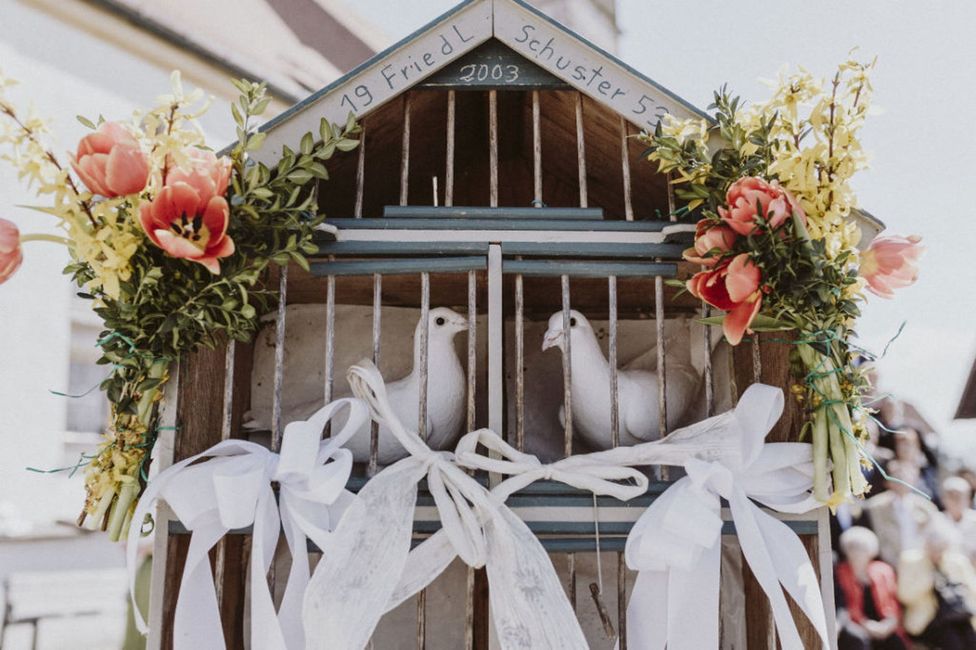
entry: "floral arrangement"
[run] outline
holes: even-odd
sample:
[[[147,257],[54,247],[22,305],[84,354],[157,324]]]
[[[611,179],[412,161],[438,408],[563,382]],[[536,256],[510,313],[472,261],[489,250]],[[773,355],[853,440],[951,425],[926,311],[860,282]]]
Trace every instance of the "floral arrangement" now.
[[[876,238],[866,251],[859,250],[860,230],[851,178],[867,164],[858,133],[867,115],[872,89],[868,76],[875,63],[844,62],[829,81],[819,81],[805,71],[780,77],[769,100],[746,108],[724,88],[714,94],[715,121],[665,119],[654,132],[641,135],[649,146],[646,156],[674,179],[676,197],[687,203],[678,210],[699,216],[693,245],[683,257],[704,267],[686,283],[688,291],[723,313],[705,321],[721,325],[729,343],[737,346],[748,332],[794,330],[791,340],[799,382],[792,389],[809,414],[803,431],[811,436],[814,452],[816,498],[832,506],[868,490],[861,466],[870,462],[862,447],[869,410],[861,400],[868,382],[854,358],[865,353],[851,344],[865,289],[885,298],[893,296],[892,290],[915,282],[920,247],[918,236]]]
[[[0,284],[17,272],[23,257],[22,244],[39,239],[66,245],[72,262],[64,269],[104,323],[100,362],[112,369],[101,385],[111,405],[110,425],[97,454],[86,459],[86,504],[78,522],[108,530],[113,541],[123,536],[145,483],[150,454],[159,429],[159,408],[172,364],[183,353],[227,339],[248,340],[254,334],[260,317],[274,306],[276,295],[262,284],[269,266],[295,263],[307,269],[306,256],[317,251],[312,237],[324,218],[316,213],[316,181],[329,178],[324,161],[358,146],[359,127],[351,116],[341,127],[322,119],[318,137],[306,133],[296,151],[287,148],[273,170],[247,157],[262,144],[265,135],[252,129],[252,119],[264,112],[270,102],[263,84],[235,80],[241,98],[231,107],[239,138],[227,156],[210,152],[194,120],[207,108],[200,92],[184,94],[178,73],[174,73],[172,93],[160,98],[156,107],[125,122],[79,120],[90,129],[65,166],[47,143],[49,129],[41,119],[22,116],[3,94],[14,81],[0,77],[0,145],[20,176],[47,204],[37,210],[54,218],[61,235],[21,235],[14,223],[0,218]]]

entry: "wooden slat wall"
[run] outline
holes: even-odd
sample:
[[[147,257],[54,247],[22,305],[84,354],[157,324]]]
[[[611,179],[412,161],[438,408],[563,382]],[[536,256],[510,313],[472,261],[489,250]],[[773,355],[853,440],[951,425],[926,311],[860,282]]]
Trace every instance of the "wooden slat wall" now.
[[[177,429],[174,448],[174,462],[201,452],[220,441],[223,412],[223,398],[225,375],[225,345],[212,350],[204,349],[183,356],[179,365],[179,394],[177,398]],[[221,613],[228,648],[244,648],[244,599],[250,543],[249,536],[236,535],[224,538],[224,581],[220,588],[222,596]],[[169,537],[164,592],[162,648],[168,650],[173,647],[173,620],[180,582],[189,542],[190,536],[174,535]],[[240,431],[241,418],[249,403],[250,372],[252,359],[252,346],[238,344],[234,369],[234,400],[231,415],[231,432]]]
[[[783,333],[759,334],[759,346],[761,366],[760,379],[762,383],[782,388],[786,393],[784,412],[780,420],[767,437],[768,442],[782,442],[797,441],[803,421],[802,410],[788,389],[794,381],[791,375],[789,358],[792,346],[784,341],[789,337]],[[749,569],[747,563],[743,561],[747,623],[747,646],[749,650],[768,650],[777,646],[770,608],[768,600]],[[754,363],[752,344],[745,342],[733,349],[735,383],[740,393],[755,380]],[[805,648],[817,648],[820,643],[815,630],[806,618],[794,606],[793,611]],[[801,539],[819,576],[821,571],[818,549],[818,537],[814,535],[802,535]]]

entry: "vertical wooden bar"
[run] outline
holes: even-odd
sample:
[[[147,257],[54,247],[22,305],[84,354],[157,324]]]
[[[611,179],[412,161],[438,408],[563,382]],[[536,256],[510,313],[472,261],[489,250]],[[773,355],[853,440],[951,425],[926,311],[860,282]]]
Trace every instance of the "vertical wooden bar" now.
[[[429,349],[430,325],[429,321],[430,303],[430,274],[425,272],[421,274],[421,311],[420,318],[421,328],[420,351],[420,377],[418,413],[418,433],[423,440],[427,440],[427,413],[428,409]]]
[[[429,273],[421,273],[421,325],[420,358],[421,367],[419,391],[418,418],[418,435],[426,442],[427,434],[428,391],[429,365],[428,355],[429,349],[429,342],[430,278]],[[426,612],[427,592],[425,588],[417,595],[417,647],[421,650],[426,647]]]
[[[515,446],[520,451],[524,451],[525,445],[525,432],[524,409],[525,387],[524,371],[525,361],[524,348],[525,344],[524,327],[524,285],[522,273],[515,276],[515,329],[516,361],[516,397]]]
[[[356,190],[354,210],[354,217],[359,218],[363,217],[363,206],[365,173],[365,152],[366,144],[365,129],[360,135],[360,142],[358,148],[356,180]]]
[[[619,401],[617,331],[618,307],[617,280],[616,276],[609,276],[608,281],[609,337],[608,350],[608,358],[610,370],[610,392],[611,398],[610,409],[611,445],[615,447],[619,446]],[[626,572],[624,556],[619,550],[616,554],[617,562],[617,612],[618,646],[620,650],[626,650]]]
[[[541,131],[540,122],[541,118],[540,97],[538,90],[532,90],[532,122],[533,144],[533,171],[534,205],[541,208],[543,204],[542,193],[542,152]]]
[[[579,201],[581,207],[588,207],[587,167],[586,161],[583,114],[583,96],[581,92],[576,91],[575,96],[575,114],[578,163]]]
[[[382,275],[373,273],[372,335],[372,361],[379,368],[381,348],[381,320],[382,298]],[[379,444],[378,435],[379,431],[377,423],[373,421],[370,428],[370,451],[367,469],[367,473],[370,477],[376,474],[378,467],[378,450]]]
[[[335,275],[328,275],[327,280],[326,305],[326,325],[327,331],[325,353],[324,380],[324,403],[332,402],[334,391],[335,365],[335,302],[336,280]]]
[[[477,277],[475,271],[468,271],[468,333],[467,396],[466,431],[474,431],[476,424],[477,336]],[[466,570],[465,601],[465,650],[473,650],[475,641],[474,617],[475,607],[475,587],[476,583],[475,570],[469,566]]]
[[[504,349],[503,296],[502,253],[500,244],[491,244],[489,248],[488,263],[488,414],[488,427],[495,431],[504,431]],[[498,481],[499,475],[490,475],[493,481]]]
[[[617,312],[618,308],[617,281],[616,276],[609,276],[608,281],[609,338],[608,347],[608,358],[610,373],[610,416],[611,444],[613,448],[619,446],[619,397],[618,393],[617,342]]]
[[[467,374],[467,402],[466,431],[474,431],[476,424],[476,400],[477,366],[477,271],[468,271],[468,340],[467,353],[468,357]]]
[[[563,344],[562,351],[563,373],[564,434],[564,456],[571,456],[573,452],[572,382],[571,330],[572,326],[572,321],[570,299],[570,287],[569,276],[561,275],[562,316],[563,326]]]
[[[445,176],[444,205],[449,207],[453,205],[453,198],[455,167],[455,134],[456,112],[456,99],[455,90],[449,90],[447,96],[446,144]]]
[[[624,118],[619,118],[620,127],[621,161],[625,215],[626,221],[632,221],[634,217],[632,197],[632,186],[630,162],[628,152],[628,143],[629,129],[628,124]]]
[[[283,430],[281,421],[282,415],[282,396],[285,350],[288,267],[284,266],[280,268],[279,281],[279,299],[276,317],[274,365],[271,444],[272,451],[276,452],[280,450],[281,438]]]
[[[611,299],[611,323],[610,346],[612,350],[611,373],[611,390],[615,400],[612,402],[613,442],[614,447],[619,444],[619,406],[617,398],[617,351],[616,347],[617,325],[616,321],[617,303],[616,278],[612,278]],[[627,646],[627,571],[624,553],[617,551],[617,614],[618,650],[626,650]],[[619,117],[621,155],[621,165],[625,216],[625,220],[632,221],[634,217],[632,194],[632,180],[628,146],[629,127],[624,117]]]
[[[490,207],[498,207],[498,126],[497,103],[497,90],[489,90],[488,94],[489,104],[489,153]]]
[[[171,578],[168,568],[169,564],[177,559],[168,552],[171,542],[168,532],[169,522],[172,518],[171,509],[162,501],[157,506],[154,516],[156,529],[153,538],[153,557],[151,569],[149,610],[146,618],[150,628],[146,646],[147,650],[161,650],[163,638],[164,625],[171,624],[172,618],[166,614],[165,603],[169,598],[169,593],[163,588],[170,586]],[[179,393],[179,361],[170,368],[171,377],[160,416],[160,426],[164,428],[159,432],[154,452],[158,471],[162,471],[173,464],[175,441],[175,427],[177,423],[177,397]]]
[[[234,390],[234,374],[236,347],[236,341],[229,340],[226,345],[225,352],[223,398],[222,405],[223,409],[220,436],[221,442],[230,439],[232,434],[231,430],[232,422]],[[217,598],[219,603],[223,602],[223,590],[226,568],[226,547],[228,540],[226,536],[218,542],[214,553],[214,581]]]
[[[403,125],[401,157],[400,178],[400,194],[399,201],[400,205],[408,205],[409,179],[410,145],[411,94],[408,91],[404,96],[403,113]]]
[[[714,414],[715,403],[714,390],[714,373],[712,365],[712,357],[711,326],[704,324],[702,341],[704,356],[703,368],[704,382],[705,408],[705,416],[709,417]],[[700,314],[702,319],[707,319],[710,314],[710,309],[707,303],[702,301]]]

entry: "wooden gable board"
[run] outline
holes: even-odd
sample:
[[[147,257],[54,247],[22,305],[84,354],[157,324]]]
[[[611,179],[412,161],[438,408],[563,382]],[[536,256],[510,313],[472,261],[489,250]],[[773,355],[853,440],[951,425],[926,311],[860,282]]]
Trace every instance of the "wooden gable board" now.
[[[361,117],[425,80],[494,37],[533,63],[609,108],[627,120],[644,128],[653,129],[662,116],[669,113],[681,118],[706,117],[701,111],[609,54],[520,0],[467,0],[363,64],[340,79],[265,124],[260,130],[269,133],[266,142],[253,158],[272,165],[279,156],[283,145],[295,147],[305,132],[317,133],[320,117],[326,117],[333,122],[343,123],[349,113]]]

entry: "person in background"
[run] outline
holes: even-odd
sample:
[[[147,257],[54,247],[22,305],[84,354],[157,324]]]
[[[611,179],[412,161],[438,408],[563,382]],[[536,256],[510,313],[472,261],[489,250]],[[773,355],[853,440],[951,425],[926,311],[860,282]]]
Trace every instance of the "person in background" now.
[[[905,550],[898,565],[898,596],[904,607],[903,625],[908,634],[939,650],[973,650],[976,646],[976,572],[968,558],[958,550],[959,534],[943,516],[939,515],[931,521],[925,532],[924,548]]]
[[[976,512],[973,508],[972,489],[968,481],[959,476],[953,476],[944,480],[942,484],[942,499],[945,509],[945,515],[960,534],[962,542],[962,549],[974,564],[976,564]]]
[[[976,495],[976,471],[968,467],[963,467],[958,473],[959,476],[968,482],[972,493]],[[971,506],[976,508],[976,496]]]
[[[917,466],[919,470],[918,475],[913,485],[927,495],[938,509],[942,510],[942,505],[939,497],[936,461],[934,455],[929,456],[928,449],[923,443],[919,432],[912,428],[901,428],[894,437],[894,455],[897,460]]]
[[[897,597],[897,584],[894,569],[887,563],[877,560],[879,545],[877,536],[867,528],[853,525],[840,535],[840,546],[846,559],[836,567],[838,615],[838,650],[906,650],[909,646],[900,625],[901,610]]]
[[[880,540],[880,558],[892,566],[897,565],[901,553],[906,550],[921,547],[921,532],[932,517],[939,513],[934,504],[911,488],[918,483],[918,467],[910,463],[897,459],[890,461],[886,470],[891,479],[886,482],[888,489],[864,501],[865,522],[875,533]]]

